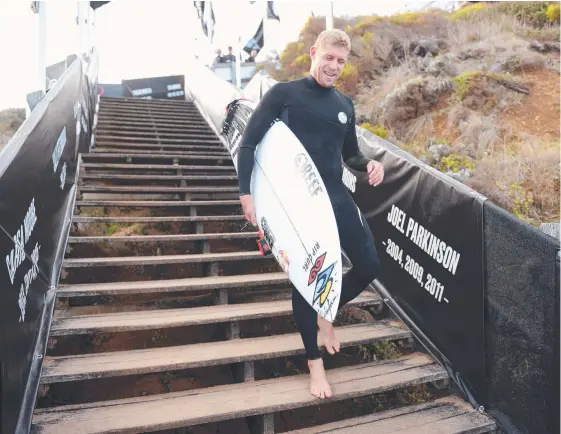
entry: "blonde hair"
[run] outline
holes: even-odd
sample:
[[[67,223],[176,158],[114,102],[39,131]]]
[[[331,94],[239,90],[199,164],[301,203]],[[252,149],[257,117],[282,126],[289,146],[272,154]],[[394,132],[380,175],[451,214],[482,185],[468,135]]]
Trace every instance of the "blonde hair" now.
[[[318,36],[314,45],[317,48],[323,46],[329,45],[337,47],[346,47],[350,52],[351,48],[351,44],[349,36],[343,31],[338,29],[323,30]]]

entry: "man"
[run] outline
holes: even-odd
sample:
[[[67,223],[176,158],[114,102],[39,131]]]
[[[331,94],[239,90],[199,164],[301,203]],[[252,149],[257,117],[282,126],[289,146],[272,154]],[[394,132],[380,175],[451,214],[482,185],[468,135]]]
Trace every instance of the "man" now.
[[[228,53],[224,58],[225,63],[229,63],[237,61],[236,60],[236,56],[233,54],[231,46],[228,46]]]
[[[352,268],[343,278],[339,307],[352,300],[366,288],[378,275],[380,265],[370,229],[342,181],[341,156],[348,166],[356,170],[367,171],[370,185],[377,186],[382,182],[384,174],[383,167],[380,163],[368,159],[359,151],[355,128],[355,114],[352,100],[333,87],[341,75],[351,49],[349,37],[342,30],[327,30],[320,34],[310,52],[312,61],[309,75],[302,79],[276,84],[264,95],[248,123],[241,141],[238,162],[238,173],[240,184],[240,198],[246,219],[255,226],[256,222],[254,206],[250,191],[250,183],[254,162],[254,151],[275,118],[283,120],[306,148],[322,177],[331,200],[337,223],[341,246],[353,264]],[[332,394],[317,344],[318,328],[320,340],[330,354],[335,354],[340,348],[332,323],[319,316],[298,291],[293,289],[292,297],[293,313],[305,347],[310,371],[310,392],[318,398],[330,398]]]
[[[257,50],[253,49],[252,49],[250,53],[250,55],[246,61],[248,63],[255,63],[255,58],[257,55]]]
[[[215,50],[215,54],[216,56],[213,62],[213,66],[217,64],[224,63],[224,58],[221,54],[221,48],[220,50],[219,48]]]

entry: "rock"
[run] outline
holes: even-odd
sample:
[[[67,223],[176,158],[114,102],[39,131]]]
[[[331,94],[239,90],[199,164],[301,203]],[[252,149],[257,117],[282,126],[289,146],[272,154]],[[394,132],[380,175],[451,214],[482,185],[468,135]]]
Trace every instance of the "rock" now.
[[[439,42],[435,40],[428,40],[422,39],[417,42],[411,44],[410,49],[411,53],[416,56],[424,57],[428,55],[433,55],[431,56],[437,55],[440,50],[439,46]]]
[[[560,224],[555,222],[551,222],[549,223],[542,223],[540,226],[540,230],[541,230],[545,233],[557,239],[561,238],[560,237]]]
[[[546,50],[543,44],[542,44],[536,40],[534,40],[530,42],[529,47],[530,49],[541,53],[545,53],[546,51]]]
[[[345,315],[355,323],[375,322],[374,317],[367,311],[357,307],[345,307],[344,309]]]
[[[546,42],[545,44],[544,42],[544,47],[548,52],[552,51],[561,52],[561,44],[558,42]]]
[[[536,40],[530,42],[529,47],[530,50],[536,51],[540,53],[547,53],[553,51],[560,52],[560,46],[558,42],[547,42],[542,44]]]
[[[454,179],[463,183],[464,183],[468,180],[473,177],[473,172],[470,170],[466,168],[462,169],[457,172],[450,171],[446,172],[446,176],[447,175]]]
[[[458,74],[457,68],[453,65],[451,60],[449,56],[440,56],[430,61],[424,72],[432,75],[436,77],[441,75],[453,77],[457,76]]]
[[[434,144],[429,146],[427,160],[428,164],[434,164],[440,162],[442,158],[452,153],[452,149],[449,145],[445,144]]]
[[[488,50],[482,47],[476,46],[472,46],[467,48],[462,51],[457,55],[457,59],[462,61],[470,59],[482,59],[488,54]]]

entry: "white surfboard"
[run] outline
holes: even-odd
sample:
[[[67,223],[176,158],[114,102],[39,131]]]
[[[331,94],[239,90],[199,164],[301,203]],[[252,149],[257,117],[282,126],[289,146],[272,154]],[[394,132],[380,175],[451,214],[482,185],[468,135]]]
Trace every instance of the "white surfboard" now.
[[[337,312],[341,290],[342,272],[341,250],[338,231],[331,203],[320,175],[306,150],[289,128],[278,119],[270,128],[257,147],[251,187],[259,230],[267,241],[276,259],[295,287],[321,316],[330,321],[334,320]],[[228,140],[229,150],[237,170],[237,156],[239,141],[256,104],[246,101],[236,101],[230,108],[223,130]]]

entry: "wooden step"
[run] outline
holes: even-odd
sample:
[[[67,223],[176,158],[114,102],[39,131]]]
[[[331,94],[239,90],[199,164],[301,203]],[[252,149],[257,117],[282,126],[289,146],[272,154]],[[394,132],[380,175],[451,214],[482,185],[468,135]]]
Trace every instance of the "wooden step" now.
[[[128,163],[130,164],[102,163],[83,163],[80,168],[91,169],[117,169],[121,170],[125,169],[134,170],[175,170],[198,171],[215,171],[236,173],[234,166],[221,166],[199,165],[164,165],[136,164]]]
[[[156,149],[178,149],[186,151],[201,151],[208,152],[225,151],[225,149],[219,141],[217,145],[210,142],[201,141],[198,137],[192,135],[192,140],[201,143],[208,143],[197,145],[190,144],[186,145],[176,144],[158,143],[157,138],[149,138],[150,142],[137,142],[125,143],[117,141],[112,141],[104,143],[96,142],[96,146],[103,147],[117,147],[127,149],[139,148]]]
[[[158,144],[172,144],[176,143],[181,144],[197,143],[220,144],[221,142],[216,138],[210,138],[204,137],[191,139],[183,138],[170,138],[158,137],[158,139],[148,138],[144,140],[151,142],[156,142],[156,140]],[[136,137],[118,136],[104,135],[96,134],[96,145],[100,142],[110,142],[137,143],[143,139]]]
[[[180,160],[187,160],[194,161],[198,160],[203,161],[209,160],[218,161],[223,161],[231,164],[231,160],[230,157],[222,156],[192,155],[188,156],[176,154],[160,155],[150,155],[134,153],[94,153],[82,154],[82,158],[84,161],[89,160],[97,160],[110,158],[111,159],[131,159],[135,158],[142,159],[167,160],[171,160],[175,159]]]
[[[99,378],[150,373],[219,365],[292,356],[305,353],[300,333],[292,333],[265,337],[242,339],[158,348],[55,357],[47,357],[43,364],[41,382],[45,384]],[[374,323],[360,324],[335,328],[342,348],[362,344],[368,344],[373,342],[406,339],[412,337],[410,332],[389,322],[381,321]]]
[[[292,314],[292,300],[287,300],[236,304],[230,304],[189,308],[154,310],[87,315],[78,315],[65,317],[55,317],[52,322],[50,336],[56,336],[129,331],[179,327],[217,323],[224,323],[254,319],[288,315]],[[380,297],[373,292],[365,291],[350,302],[347,306],[378,306],[383,303]],[[72,315],[72,309],[67,309],[64,314]]]
[[[139,201],[132,200],[128,201],[112,201],[108,200],[102,201],[93,200],[89,201],[80,200],[75,202],[77,207],[158,207],[156,208],[165,207],[197,207],[214,206],[214,207],[221,206],[240,206],[240,201],[236,199],[237,200],[212,200],[206,201],[202,200],[190,201]]]
[[[99,122],[107,122],[108,120],[129,121],[141,122],[154,124],[154,122],[163,122],[189,125],[189,123],[194,124],[203,122],[203,118],[199,115],[191,114],[184,114],[174,115],[164,114],[160,115],[156,114],[153,115],[149,114],[143,114],[143,115],[127,112],[120,113],[100,111],[99,116]]]
[[[193,241],[225,240],[242,239],[256,239],[259,237],[258,232],[237,232],[233,233],[213,233],[191,234],[163,235],[142,235],[112,236],[70,236],[67,242],[71,244],[86,243],[117,243],[128,242],[141,243],[164,242]]]
[[[191,242],[196,241],[226,240],[245,239],[259,239],[259,232],[235,232],[233,233],[201,233],[187,234],[165,235],[137,235],[115,236],[72,236],[67,239],[69,244],[121,243],[160,243],[167,242],[171,243],[183,241]]]
[[[123,111],[130,112],[153,113],[163,112],[186,113],[199,114],[196,106],[180,105],[173,106],[161,104],[140,105],[136,104],[104,104],[100,104],[100,110],[107,111]]]
[[[166,128],[183,129],[187,130],[198,129],[208,131],[209,127],[207,123],[202,120],[201,121],[195,120],[196,121],[173,122],[161,121],[157,120],[149,121],[140,121],[106,118],[108,119],[102,119],[98,122],[98,126],[105,128],[137,127]]]
[[[294,376],[214,387],[209,388],[127,399],[58,407],[35,411],[31,434],[90,434],[116,432],[138,433],[175,428],[275,412],[316,405],[321,401],[309,394],[309,375]],[[436,381],[447,378],[446,371],[425,355],[415,354],[403,358],[329,370],[328,375],[334,396],[320,402],[328,402],[354,398],[421,383]]]
[[[180,222],[207,222],[230,221],[242,221],[246,218],[242,215],[212,215],[210,216],[174,216],[152,217],[141,217],[137,216],[125,217],[100,217],[78,216],[74,216],[72,222],[73,224],[82,223],[148,223],[171,222],[175,223]]]
[[[475,434],[495,432],[497,428],[496,423],[486,415],[480,413],[460,399],[452,397],[445,397],[431,402],[384,411],[361,417],[349,419],[323,425],[317,425],[310,428],[287,432],[284,434],[315,434],[319,433],[340,434],[392,434],[396,433],[403,434]]]
[[[215,187],[217,186],[201,186],[181,187],[159,186],[118,186],[96,185],[86,185],[80,187],[80,192],[114,192],[137,193],[218,193],[234,193],[239,192],[239,187],[235,186],[231,187],[225,186]]]
[[[179,118],[188,117],[200,117],[201,115],[198,111],[191,109],[179,108],[171,110],[164,107],[154,108],[149,107],[141,108],[133,108],[135,107],[124,108],[100,106],[99,113],[105,116],[110,116],[119,115],[139,117],[144,117],[148,118],[153,117],[167,117],[167,116]]]
[[[181,151],[174,148],[173,153],[175,155],[180,155],[183,157],[210,157],[210,156],[230,159],[230,155],[226,152],[220,151]],[[154,149],[135,149],[132,151],[136,154],[148,156],[155,155],[168,155],[171,151],[163,149],[164,150]],[[116,147],[108,147],[101,145],[96,147],[94,152],[109,154],[120,154],[124,152],[128,152],[128,150]]]
[[[97,134],[105,136],[107,135],[120,137],[124,136],[135,137],[139,137],[143,138],[152,136],[157,137],[181,137],[206,136],[198,132],[190,134],[183,132],[161,130],[153,128],[133,129],[129,130],[123,129],[114,129],[98,128],[96,131]],[[213,138],[217,138],[216,137],[213,131],[209,129],[207,134]]]
[[[124,116],[147,117],[184,117],[182,116],[191,117],[200,117],[200,113],[196,110],[181,108],[173,108],[173,109],[164,107],[154,108],[147,107],[143,108],[128,107],[128,108],[111,107],[101,106],[99,112],[99,114],[106,116]]]
[[[189,100],[183,100],[175,99],[177,100],[165,99],[146,99],[137,97],[127,96],[100,96],[101,105],[108,105],[112,104],[119,105],[151,106],[168,106],[189,107],[196,108],[195,104]]]
[[[185,291],[199,291],[215,289],[237,289],[261,286],[289,284],[290,282],[285,273],[280,272],[278,273],[271,273],[225,276],[219,276],[165,280],[122,282],[99,283],[91,284],[61,285],[57,288],[57,297],[74,297],[108,295],[130,295],[152,293],[161,293]]]
[[[177,255],[145,256],[121,257],[66,258],[63,262],[63,268],[91,267],[116,266],[151,265],[198,263],[266,259],[274,259],[273,255],[264,256],[258,251],[252,251],[246,252],[240,251],[238,252],[212,253]]]
[[[199,181],[237,181],[238,177],[234,175],[160,175],[131,175],[123,174],[125,175],[115,174],[86,174],[81,177],[82,180],[90,180],[94,179],[101,180],[149,180],[176,181],[180,180]]]
[[[205,151],[201,150],[195,151],[182,151],[175,149],[172,154],[179,155],[185,157],[189,157],[193,156],[198,157],[220,156],[222,158],[230,158],[230,156],[227,152],[223,151]],[[115,147],[107,147],[103,145],[96,146],[94,153],[95,152],[113,154],[119,154],[125,152],[129,151],[126,149]],[[132,151],[136,154],[149,155],[166,155],[170,153],[170,150],[155,150],[139,149],[135,149]]]
[[[102,134],[103,133],[111,134],[132,135],[136,134],[150,137],[162,134],[177,134],[182,136],[212,138],[216,138],[215,133],[207,127],[202,127],[198,126],[191,128],[182,127],[170,128],[143,126],[139,126],[127,128],[121,126],[117,131],[115,126],[103,126],[96,128],[96,133]]]

